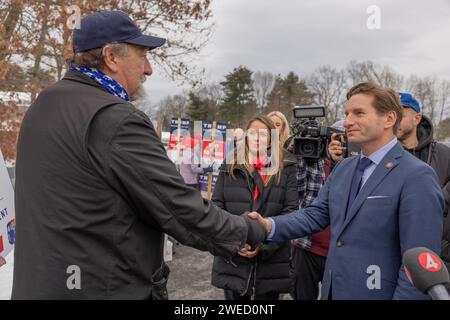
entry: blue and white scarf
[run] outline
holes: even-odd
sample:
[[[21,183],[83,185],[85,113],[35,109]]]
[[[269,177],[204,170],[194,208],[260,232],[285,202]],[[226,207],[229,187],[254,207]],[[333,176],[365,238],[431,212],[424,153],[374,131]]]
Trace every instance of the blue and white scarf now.
[[[82,73],[86,75],[100,84],[109,92],[114,95],[126,101],[129,101],[129,96],[125,89],[116,81],[107,75],[100,71],[94,68],[80,67],[76,66],[72,66],[68,69],[71,71],[77,71]]]

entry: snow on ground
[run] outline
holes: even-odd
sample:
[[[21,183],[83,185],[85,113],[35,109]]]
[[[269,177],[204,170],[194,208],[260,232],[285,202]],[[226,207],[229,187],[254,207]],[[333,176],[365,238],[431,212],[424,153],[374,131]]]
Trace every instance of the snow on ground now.
[[[0,268],[0,300],[9,300],[11,296],[12,285],[13,275],[14,253],[13,250],[6,258],[7,263],[1,267]]]

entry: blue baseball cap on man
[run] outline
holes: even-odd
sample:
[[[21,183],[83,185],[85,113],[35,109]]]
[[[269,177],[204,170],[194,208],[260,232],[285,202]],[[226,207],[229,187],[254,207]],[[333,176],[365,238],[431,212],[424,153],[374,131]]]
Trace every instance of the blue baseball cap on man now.
[[[408,107],[412,109],[418,113],[420,113],[420,105],[418,101],[414,98],[412,94],[405,92],[399,92],[400,98],[401,103],[403,107]]]
[[[166,39],[142,34],[138,26],[126,13],[119,11],[99,11],[88,15],[81,20],[80,28],[73,31],[73,52],[75,53],[87,51],[93,49],[102,47],[107,44],[112,43],[127,43],[147,47],[151,50],[161,46],[166,42]]]

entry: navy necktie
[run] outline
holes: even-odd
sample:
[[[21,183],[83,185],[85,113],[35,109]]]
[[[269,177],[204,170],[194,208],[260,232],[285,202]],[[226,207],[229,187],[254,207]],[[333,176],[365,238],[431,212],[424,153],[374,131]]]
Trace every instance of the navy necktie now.
[[[346,213],[346,217],[351,207],[361,187],[362,179],[364,171],[373,163],[368,157],[364,157],[360,159],[352,180],[350,193],[349,195],[347,208]]]

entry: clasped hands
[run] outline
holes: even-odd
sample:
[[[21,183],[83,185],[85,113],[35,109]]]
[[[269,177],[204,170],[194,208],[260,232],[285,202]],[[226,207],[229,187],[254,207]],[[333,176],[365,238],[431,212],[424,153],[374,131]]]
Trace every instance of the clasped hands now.
[[[245,244],[243,248],[238,249],[238,254],[243,257],[249,258],[253,258],[259,254],[261,250],[262,244],[260,244],[253,249],[249,244]],[[254,220],[258,221],[263,224],[266,230],[266,231],[267,236],[270,232],[272,227],[271,221],[268,219],[263,218],[261,215],[256,212],[252,212],[248,214],[248,217]]]

